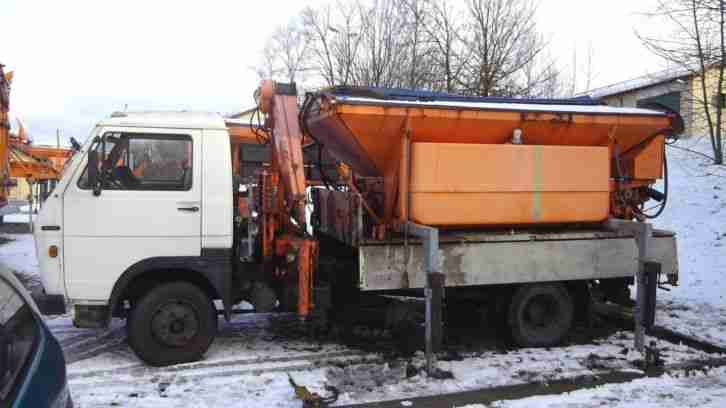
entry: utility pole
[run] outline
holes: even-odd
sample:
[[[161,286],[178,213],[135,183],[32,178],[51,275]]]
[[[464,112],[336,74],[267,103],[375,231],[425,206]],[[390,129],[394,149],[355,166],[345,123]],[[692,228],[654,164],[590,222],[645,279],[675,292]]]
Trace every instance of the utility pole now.
[[[58,148],[60,148],[60,129],[57,128],[56,131],[57,147]]]

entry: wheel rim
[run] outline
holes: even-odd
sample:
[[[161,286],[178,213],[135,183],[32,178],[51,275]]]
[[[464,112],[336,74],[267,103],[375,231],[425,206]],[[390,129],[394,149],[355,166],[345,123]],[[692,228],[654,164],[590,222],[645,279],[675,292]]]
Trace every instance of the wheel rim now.
[[[544,329],[548,329],[556,326],[561,317],[560,314],[560,306],[558,301],[554,297],[542,294],[532,297],[523,310],[522,320],[528,329],[536,331]]]
[[[151,321],[151,330],[154,337],[163,344],[174,347],[182,347],[189,343],[199,332],[199,317],[194,307],[190,304],[182,301],[174,300],[165,303],[158,308]]]

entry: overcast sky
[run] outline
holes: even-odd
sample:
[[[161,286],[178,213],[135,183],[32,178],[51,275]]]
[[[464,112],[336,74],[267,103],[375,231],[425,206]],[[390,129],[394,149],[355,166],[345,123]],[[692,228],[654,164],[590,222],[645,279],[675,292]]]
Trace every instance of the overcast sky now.
[[[258,60],[258,53],[267,36],[277,24],[285,22],[307,5],[323,4],[325,0],[201,1],[126,0],[122,1],[79,1],[2,0],[0,11],[0,29],[3,40],[0,50],[0,62],[16,72],[11,98],[13,112],[21,117],[37,142],[55,142],[55,129],[60,128],[64,137],[74,136],[83,141],[95,121],[127,105],[129,109],[194,109],[227,112],[249,108],[257,81],[251,68]],[[583,62],[588,44],[592,44],[596,76],[594,86],[616,82],[665,68],[660,61],[645,50],[633,33],[648,22],[639,12],[652,9],[654,0],[542,0],[539,7],[539,29],[550,41],[550,52],[564,66],[572,64],[573,49],[578,49],[579,62]]]

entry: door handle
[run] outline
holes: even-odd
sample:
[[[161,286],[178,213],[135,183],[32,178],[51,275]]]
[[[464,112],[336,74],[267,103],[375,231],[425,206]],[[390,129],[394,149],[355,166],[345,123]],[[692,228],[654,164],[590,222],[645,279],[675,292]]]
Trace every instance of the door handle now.
[[[193,206],[191,207],[177,207],[178,211],[191,212],[198,212],[200,208],[197,206]]]

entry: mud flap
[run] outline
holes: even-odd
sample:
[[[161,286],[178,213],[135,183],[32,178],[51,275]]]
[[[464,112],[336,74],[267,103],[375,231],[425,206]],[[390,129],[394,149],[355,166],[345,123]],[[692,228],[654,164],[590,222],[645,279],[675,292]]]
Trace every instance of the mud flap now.
[[[431,307],[430,311],[431,339],[431,348],[433,352],[437,352],[441,350],[443,335],[443,324],[442,317],[444,284],[445,280],[445,274],[439,272],[439,273],[427,273],[429,291],[431,291]]]
[[[643,327],[647,330],[653,327],[655,323],[656,301],[658,281],[661,270],[661,264],[656,262],[645,262],[643,272],[644,276],[645,300],[643,307]]]

